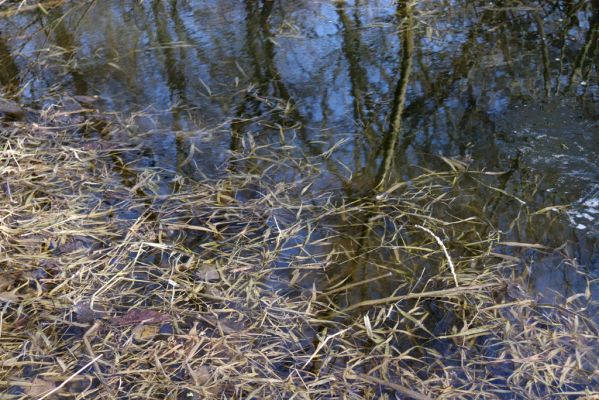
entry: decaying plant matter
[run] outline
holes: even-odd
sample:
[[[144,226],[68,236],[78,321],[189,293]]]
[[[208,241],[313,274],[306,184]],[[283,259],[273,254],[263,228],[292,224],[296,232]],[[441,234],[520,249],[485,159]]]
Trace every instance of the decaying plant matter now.
[[[313,192],[309,186],[317,159],[293,158],[280,149],[250,143],[230,160],[229,170],[218,179],[195,181],[149,166],[147,157],[114,117],[68,115],[53,106],[22,121],[4,122],[1,128],[0,255],[0,398],[286,398],[521,398],[590,395],[597,386],[597,325],[578,312],[591,295],[586,292],[555,305],[543,304],[525,294],[508,274],[519,259],[495,251],[500,236],[461,200],[488,175],[455,167],[449,172],[426,172],[410,181],[391,185],[386,191],[349,201],[338,200],[334,192]],[[296,168],[304,174],[291,183],[273,181],[272,169]],[[242,164],[252,162],[268,164],[261,174],[243,172]],[[389,292],[385,298],[368,297],[371,284]]]

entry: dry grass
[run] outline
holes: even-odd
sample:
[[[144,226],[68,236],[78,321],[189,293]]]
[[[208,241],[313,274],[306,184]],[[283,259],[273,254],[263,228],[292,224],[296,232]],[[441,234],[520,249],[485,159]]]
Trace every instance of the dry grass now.
[[[314,160],[288,157],[274,147],[251,144],[231,161],[231,170],[220,179],[196,182],[147,167],[139,148],[123,143],[121,125],[107,116],[101,122],[66,116],[56,109],[34,116],[35,122],[8,122],[1,127],[0,264],[0,399],[42,398],[171,399],[212,398],[354,398],[543,398],[592,397],[598,387],[597,326],[583,315],[589,292],[558,305],[545,305],[525,295],[513,281],[506,279],[517,260],[492,254],[499,237],[489,225],[460,205],[460,198],[477,187],[459,184],[469,173],[481,180],[485,175],[460,171],[425,174],[377,195],[347,201],[333,193],[318,193],[306,188],[318,170]],[[305,171],[302,178],[286,184],[273,180],[274,169],[289,168]],[[270,166],[255,174],[239,172],[249,160]]]
[[[23,12],[29,12],[39,10],[47,14],[48,10],[66,3],[66,0],[48,0],[44,1],[34,0],[0,0],[0,18],[11,17]]]

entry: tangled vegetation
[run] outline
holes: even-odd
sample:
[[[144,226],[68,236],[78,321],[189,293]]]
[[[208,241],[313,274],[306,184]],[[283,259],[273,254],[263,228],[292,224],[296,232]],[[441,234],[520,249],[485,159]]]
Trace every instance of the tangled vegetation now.
[[[585,292],[556,304],[544,304],[526,295],[509,273],[520,262],[516,257],[496,252],[500,236],[467,206],[468,193],[487,175],[469,170],[454,161],[449,172],[428,172],[378,193],[343,202],[332,192],[313,193],[308,186],[317,169],[312,160],[292,157],[279,149],[249,143],[231,159],[221,179],[194,181],[152,167],[132,138],[125,146],[126,125],[113,116],[76,116],[55,106],[29,116],[29,121],[6,122],[2,125],[0,239],[0,385],[3,399],[38,398],[540,398],[594,395],[597,384],[597,326],[581,312],[591,294]],[[303,178],[286,183],[273,181],[272,169],[289,167],[305,170]],[[270,164],[262,176],[241,172],[240,164],[254,162]],[[373,284],[388,291],[388,297],[368,297]]]
[[[285,141],[284,126],[278,125],[281,141],[257,141],[246,126],[257,121],[242,114],[225,123],[233,130],[230,153],[216,176],[196,178],[193,143],[188,154],[176,154],[190,174],[179,174],[157,166],[136,129],[137,118],[95,111],[96,97],[61,95],[43,102],[45,109],[25,108],[13,101],[0,101],[0,399],[221,399],[225,398],[324,399],[508,399],[599,398],[599,331],[593,313],[592,280],[574,258],[540,243],[521,243],[507,235],[514,226],[540,225],[564,217],[562,206],[528,210],[528,200],[501,184],[504,171],[474,171],[467,160],[439,156],[439,170],[411,167],[410,178],[399,179],[390,172],[400,138],[414,48],[412,10],[407,6],[401,11],[409,29],[401,30],[402,50],[401,80],[393,102],[392,124],[384,139],[381,167],[373,187],[364,187],[349,178],[344,188],[323,188],[316,183],[323,164],[330,161],[336,145],[316,157]],[[562,267],[588,280],[587,290],[564,298],[532,297],[526,289],[524,252],[555,253]],[[46,13],[64,1],[0,1],[0,18],[34,10]],[[260,101],[271,112],[287,115],[293,107],[289,98],[273,99],[245,90],[246,102]],[[517,204],[505,227],[493,226],[491,215],[505,202]],[[277,81],[272,65],[266,64],[267,76]]]

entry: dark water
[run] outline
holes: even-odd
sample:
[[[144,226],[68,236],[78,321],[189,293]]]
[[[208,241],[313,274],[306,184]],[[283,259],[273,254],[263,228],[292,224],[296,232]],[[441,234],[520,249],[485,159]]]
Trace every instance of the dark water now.
[[[144,145],[151,151],[154,163],[172,174],[186,174],[197,178],[216,177],[248,134],[261,143],[284,140],[308,158],[335,149],[321,166],[319,178],[310,191],[332,190],[347,198],[358,195],[360,188],[375,186],[399,80],[405,39],[393,0],[347,1],[288,0],[122,1],[106,0],[71,4],[44,11],[38,9],[0,20],[0,81],[3,92],[31,105],[45,105],[64,95],[100,95],[103,108],[128,114]],[[549,206],[571,205],[567,214],[508,228],[511,219],[523,206],[510,200],[495,205],[490,221],[514,240],[561,248],[559,253],[523,253],[530,289],[535,292],[581,293],[586,283],[563,265],[572,263],[593,275],[599,273],[599,90],[599,1],[418,1],[413,13],[414,50],[399,143],[391,174],[393,180],[407,179],[422,170],[418,168],[447,169],[440,156],[461,160],[475,169],[510,171],[501,182],[502,189],[524,200],[531,213]],[[274,178],[289,181],[302,171],[287,171]]]

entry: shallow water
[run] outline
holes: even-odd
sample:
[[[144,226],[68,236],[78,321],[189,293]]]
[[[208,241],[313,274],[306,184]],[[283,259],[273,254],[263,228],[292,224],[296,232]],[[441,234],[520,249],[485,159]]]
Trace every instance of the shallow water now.
[[[218,177],[234,151],[249,134],[258,143],[285,141],[306,157],[332,152],[319,167],[321,172],[311,192],[331,191],[348,200],[376,184],[401,64],[402,39],[394,1],[231,1],[128,1],[104,0],[60,6],[45,13],[39,9],[0,19],[0,81],[3,92],[31,105],[47,105],[67,95],[99,95],[102,109],[118,111],[132,117],[133,126],[156,165],[165,169],[167,175],[184,174],[200,179]],[[565,214],[555,213],[555,218],[509,228],[509,224],[523,204],[502,198],[487,217],[512,240],[562,248],[559,253],[515,252],[525,260],[521,271],[532,292],[568,295],[584,291],[585,281],[563,268],[573,263],[596,275],[599,271],[599,100],[598,57],[599,4],[595,1],[526,2],[526,6],[484,1],[419,1],[414,14],[414,51],[403,119],[402,132],[391,175],[393,181],[408,179],[424,169],[448,169],[440,156],[458,159],[477,169],[509,171],[501,183],[504,190],[525,201],[530,212],[552,206],[570,206]],[[294,179],[303,171],[288,170],[273,178],[283,181]],[[368,297],[389,288],[374,286]],[[490,200],[481,194],[474,204],[485,204]]]

